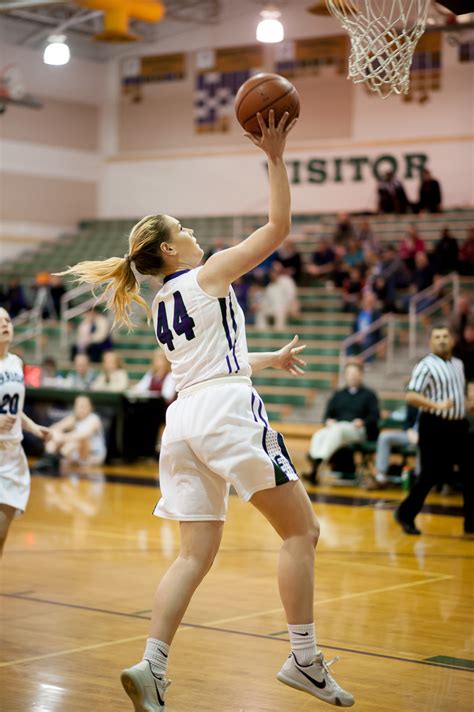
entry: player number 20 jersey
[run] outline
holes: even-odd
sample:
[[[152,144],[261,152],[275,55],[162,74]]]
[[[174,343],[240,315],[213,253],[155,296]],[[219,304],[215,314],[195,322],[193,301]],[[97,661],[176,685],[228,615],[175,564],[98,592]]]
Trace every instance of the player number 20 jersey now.
[[[231,286],[228,297],[219,298],[208,295],[199,285],[197,279],[201,267],[190,270],[183,270],[167,277],[153,302],[152,311],[155,334],[170,363],[177,391],[203,381],[229,375],[251,376],[251,370],[248,358],[244,316]]]

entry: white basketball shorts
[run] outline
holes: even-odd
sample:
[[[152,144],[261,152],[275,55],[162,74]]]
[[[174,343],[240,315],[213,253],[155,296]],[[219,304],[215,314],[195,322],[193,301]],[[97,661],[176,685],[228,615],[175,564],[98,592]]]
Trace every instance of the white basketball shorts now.
[[[186,389],[167,410],[165,431],[162,438],[159,469],[161,497],[153,512],[157,516],[180,521],[225,520],[230,486],[234,487],[241,499],[246,502],[258,491],[272,488],[298,477],[285,446],[282,435],[270,427],[263,402],[252,386],[250,378],[234,376],[211,380]]]
[[[16,441],[12,442],[6,441],[0,442],[0,503],[8,505],[22,512],[25,511],[29,496],[30,488],[30,475],[27,460],[21,442]]]

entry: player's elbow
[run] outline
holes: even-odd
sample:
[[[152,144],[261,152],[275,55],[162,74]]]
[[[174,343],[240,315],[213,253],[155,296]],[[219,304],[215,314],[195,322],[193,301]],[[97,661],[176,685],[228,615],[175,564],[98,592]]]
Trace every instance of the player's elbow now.
[[[417,396],[418,394],[412,391],[408,391],[405,397],[406,402],[408,405],[415,406],[417,405]]]
[[[291,228],[291,219],[281,218],[274,221],[269,222],[269,227],[271,228],[274,239],[278,241],[282,241],[289,235]]]

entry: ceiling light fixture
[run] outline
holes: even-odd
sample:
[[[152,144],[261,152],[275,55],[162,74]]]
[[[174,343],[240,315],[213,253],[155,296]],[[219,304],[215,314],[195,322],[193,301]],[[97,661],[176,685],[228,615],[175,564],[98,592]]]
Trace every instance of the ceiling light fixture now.
[[[261,19],[257,27],[256,34],[256,38],[259,42],[266,43],[276,43],[281,42],[284,38],[284,28],[279,19],[281,16],[281,12],[273,6],[266,6],[260,13]]]
[[[59,66],[67,64],[70,59],[70,50],[65,41],[67,37],[64,35],[50,35],[48,38],[48,44],[44,51],[43,60],[45,64]]]

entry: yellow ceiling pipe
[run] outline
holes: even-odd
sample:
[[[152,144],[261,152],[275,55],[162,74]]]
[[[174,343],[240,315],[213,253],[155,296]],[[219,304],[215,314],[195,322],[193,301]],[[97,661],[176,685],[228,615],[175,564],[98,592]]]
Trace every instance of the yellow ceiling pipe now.
[[[77,0],[78,4],[85,8],[104,11],[104,31],[94,36],[96,40],[116,42],[134,41],[140,38],[129,31],[129,21],[131,18],[152,23],[158,22],[163,18],[165,10],[164,5],[160,0]]]

